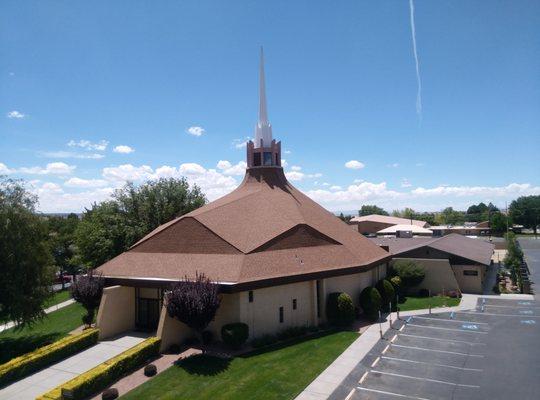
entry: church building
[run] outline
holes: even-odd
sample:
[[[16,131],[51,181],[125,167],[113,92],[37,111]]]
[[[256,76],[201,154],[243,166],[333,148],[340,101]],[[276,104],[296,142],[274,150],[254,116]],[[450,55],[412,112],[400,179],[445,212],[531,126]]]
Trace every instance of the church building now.
[[[141,329],[156,331],[164,349],[193,335],[187,326],[168,316],[164,304],[164,293],[176,282],[203,273],[219,286],[222,297],[221,306],[209,328],[218,338],[222,325],[234,322],[244,322],[249,326],[250,338],[273,333],[292,326],[315,325],[326,321],[325,306],[327,295],[333,292],[347,292],[358,306],[360,292],[386,275],[386,267],[391,255],[305,195],[287,181],[281,162],[281,142],[274,140],[267,112],[263,55],[261,50],[259,86],[259,114],[254,141],[247,142],[247,170],[242,183],[231,193],[198,209],[160,226],[123,253],[97,268],[107,282],[96,319],[101,337],[106,338],[128,330]]]

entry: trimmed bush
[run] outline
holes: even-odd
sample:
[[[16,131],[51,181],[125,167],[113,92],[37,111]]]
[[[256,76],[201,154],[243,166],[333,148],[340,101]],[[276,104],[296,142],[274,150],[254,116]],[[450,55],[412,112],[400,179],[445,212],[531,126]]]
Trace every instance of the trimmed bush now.
[[[327,295],[326,312],[328,321],[333,325],[344,326],[350,325],[354,321],[355,315],[353,302],[351,298],[347,293],[341,292],[334,292]]]
[[[233,323],[224,325],[221,330],[221,336],[224,343],[234,348],[240,348],[247,340],[249,336],[249,328],[247,324],[239,322]]]
[[[203,331],[201,335],[202,337],[202,341],[204,345],[207,345],[212,343],[214,338],[213,339],[213,334],[211,331],[205,330],[207,331]]]
[[[395,291],[393,286],[387,279],[382,279],[377,283],[376,288],[381,296],[382,305],[382,309],[389,312],[389,303],[395,303],[396,300],[395,295]]]
[[[277,335],[277,339],[281,341],[285,341],[294,338],[306,335],[308,332],[308,327],[306,326],[295,326],[297,327],[292,327],[286,328],[278,333]]]
[[[98,329],[88,329],[79,334],[71,335],[66,337],[34,351],[15,358],[4,364],[0,365],[0,386],[6,385],[5,384],[22,378],[34,372],[59,361],[97,343],[99,331]]]
[[[110,388],[103,391],[102,396],[102,400],[113,400],[118,398],[119,397],[119,393],[117,389],[115,388]]]
[[[369,319],[374,321],[378,319],[379,313],[381,309],[382,298],[378,290],[374,287],[367,287],[361,292],[360,297],[360,304],[363,310],[365,316]]]
[[[262,336],[252,339],[251,342],[252,347],[257,348],[258,348],[271,345],[279,341],[276,335],[267,334]]]
[[[417,295],[418,297],[425,298],[429,297],[430,293],[428,289],[422,288],[418,290]]]
[[[156,375],[157,373],[157,368],[155,364],[149,364],[145,366],[144,371],[144,375],[148,377],[151,377]]]
[[[398,276],[394,276],[390,278],[390,282],[393,286],[396,293],[400,293],[400,291],[402,287],[402,282],[400,277]]]
[[[405,288],[410,288],[418,285],[424,280],[425,276],[425,271],[423,267],[419,264],[414,261],[410,260],[397,260],[393,265],[393,271],[400,277],[402,284]]]
[[[125,375],[136,369],[150,359],[158,355],[161,341],[159,338],[153,337],[146,340],[105,362],[61,385],[41,396],[36,400],[59,400],[66,398],[78,400],[90,397],[101,390]]]

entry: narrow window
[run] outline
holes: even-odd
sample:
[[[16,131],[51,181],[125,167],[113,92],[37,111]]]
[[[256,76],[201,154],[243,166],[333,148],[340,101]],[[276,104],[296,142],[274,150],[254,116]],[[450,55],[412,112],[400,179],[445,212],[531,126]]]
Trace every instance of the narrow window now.
[[[280,307],[279,310],[279,322],[282,323],[284,322],[284,311],[283,307]]]
[[[292,302],[292,306],[293,310],[296,310],[297,308],[297,299],[293,299]]]
[[[463,275],[468,276],[478,276],[478,271],[474,270],[464,270],[463,273]]]
[[[320,292],[321,290],[321,282],[322,281],[318,280],[316,282],[316,293],[317,317],[320,318],[321,316]]]
[[[253,301],[253,291],[249,291],[248,294],[249,303],[252,303]]]
[[[261,166],[261,153],[257,152],[258,153],[254,153],[254,166]]]

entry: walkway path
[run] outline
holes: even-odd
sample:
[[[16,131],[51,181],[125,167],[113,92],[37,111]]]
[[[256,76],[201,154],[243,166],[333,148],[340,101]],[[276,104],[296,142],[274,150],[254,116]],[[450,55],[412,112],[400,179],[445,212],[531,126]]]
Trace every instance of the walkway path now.
[[[380,338],[379,323],[373,324],[354,342],[328,367],[308,386],[304,390],[295,400],[319,400],[326,399],[341,383],[379,340]],[[454,307],[444,307],[433,309],[432,313],[475,309],[478,297],[486,297],[478,295],[463,294],[462,300],[458,306]],[[390,320],[395,321],[397,317],[396,313],[391,313],[387,319],[380,325],[384,335],[390,327]],[[425,314],[429,311],[425,309],[405,312],[400,312],[400,317],[404,317],[414,315]]]
[[[69,299],[69,300],[59,303],[48,308],[44,310],[45,314],[49,314],[50,313],[58,310],[74,303],[76,301],[73,299]],[[0,326],[0,332],[14,327],[18,324],[17,323],[12,321],[4,324],[5,325]]]
[[[0,390],[0,400],[33,400],[38,396],[75,377],[82,373],[87,371],[109,359],[142,342],[148,336],[137,333],[129,333],[117,338],[113,340],[102,341],[95,345],[60,362],[40,371],[35,373]]]

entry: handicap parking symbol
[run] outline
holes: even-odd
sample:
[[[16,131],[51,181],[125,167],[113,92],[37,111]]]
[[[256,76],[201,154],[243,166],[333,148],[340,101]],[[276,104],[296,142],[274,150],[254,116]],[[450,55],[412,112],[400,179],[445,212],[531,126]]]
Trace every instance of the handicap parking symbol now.
[[[533,313],[532,310],[520,310],[519,313],[522,314],[528,315]]]
[[[531,303],[527,301],[523,302],[522,300],[522,302],[518,302],[519,305],[530,305]]]
[[[473,330],[478,330],[478,326],[474,324],[462,324],[462,328],[464,329]]]
[[[524,324],[528,325],[532,325],[536,324],[536,321],[534,320],[521,320],[521,323]]]

